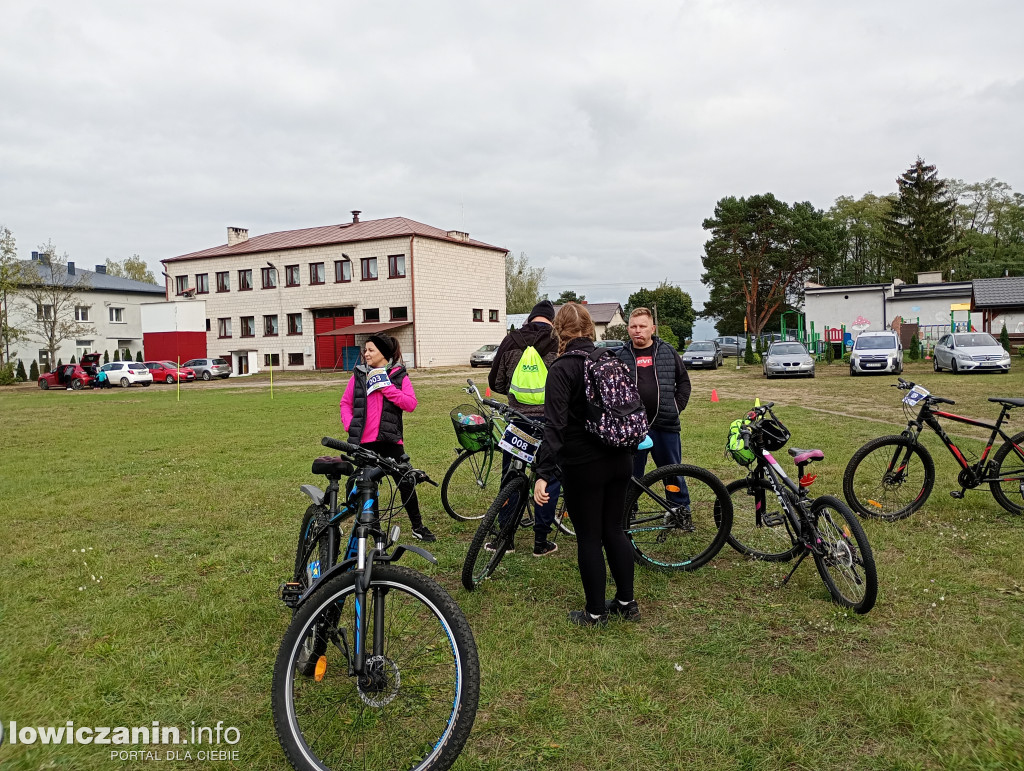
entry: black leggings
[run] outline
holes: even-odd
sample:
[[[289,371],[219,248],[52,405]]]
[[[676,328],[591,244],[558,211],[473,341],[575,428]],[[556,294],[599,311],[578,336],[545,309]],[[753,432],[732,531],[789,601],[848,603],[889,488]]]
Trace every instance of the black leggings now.
[[[398,485],[399,492],[413,528],[421,527],[423,523],[419,509],[415,483],[411,477],[406,477],[399,484],[399,479],[395,475],[390,475]],[[396,460],[406,453],[403,446],[392,442],[380,442],[376,441],[362,444],[364,448],[371,450],[382,456]]]
[[[604,614],[606,588],[605,553],[617,589],[616,596],[623,601],[633,600],[634,563],[632,546],[623,529],[623,516],[625,501],[632,474],[632,458],[628,453],[612,454],[587,464],[562,467],[562,481],[567,510],[576,532],[579,569],[586,599],[586,610],[593,614]]]

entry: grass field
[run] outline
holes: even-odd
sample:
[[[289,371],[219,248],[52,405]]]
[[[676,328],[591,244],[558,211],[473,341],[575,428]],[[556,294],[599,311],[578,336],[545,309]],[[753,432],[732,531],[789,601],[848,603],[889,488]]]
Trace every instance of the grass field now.
[[[985,488],[955,502],[956,465],[932,435],[928,436],[939,476],[926,508],[900,524],[864,523],[879,562],[879,603],[866,618],[834,606],[809,560],[784,589],[785,565],[746,562],[727,547],[711,564],[690,575],[637,571],[637,593],[645,616],[639,626],[616,623],[601,631],[570,628],[564,614],[583,605],[573,542],[562,535],[555,557],[535,561],[525,549],[504,561],[496,579],[470,595],[459,586],[459,571],[473,528],[445,516],[434,488],[421,488],[425,520],[439,534],[437,568],[409,559],[442,582],[466,611],[478,643],[483,674],[479,715],[457,769],[813,769],[1024,768],[1024,520],[1002,512]],[[272,665],[290,614],[275,597],[278,583],[290,577],[299,520],[307,502],[299,492],[324,435],[342,436],[337,406],[345,381],[320,377],[314,384],[275,383],[274,400],[258,379],[182,387],[180,402],[171,388],[46,393],[28,388],[0,391],[0,482],[0,720],[29,726],[147,726],[225,725],[239,728],[238,761],[200,765],[275,770],[286,765],[273,730],[268,697]],[[871,437],[900,431],[904,419],[892,377],[851,379],[841,365],[821,369],[815,380],[765,382],[754,368],[693,373],[694,395],[684,417],[684,460],[710,468],[727,482],[740,476],[740,469],[722,456],[727,425],[759,398],[776,401],[797,446],[825,449],[814,492],[840,494],[843,469],[853,451]],[[483,372],[413,372],[421,407],[406,419],[407,444],[415,461],[439,481],[455,453],[448,410],[467,399],[457,388],[468,374],[483,381]],[[999,411],[985,397],[1024,395],[1024,367],[1007,376],[952,376],[914,365],[904,375],[957,402],[959,413],[993,420]],[[0,748],[2,769],[145,767],[149,763],[110,760],[111,747],[15,745]],[[948,430],[977,451],[981,434]],[[1024,428],[1023,409],[1007,427],[1011,434]],[[161,768],[195,768],[195,763],[163,761]]]

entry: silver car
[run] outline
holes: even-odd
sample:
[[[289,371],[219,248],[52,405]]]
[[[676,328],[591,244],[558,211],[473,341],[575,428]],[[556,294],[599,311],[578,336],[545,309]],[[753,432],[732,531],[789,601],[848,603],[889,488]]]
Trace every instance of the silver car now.
[[[774,342],[769,349],[763,356],[763,373],[766,378],[771,378],[777,376],[796,376],[815,377],[815,361],[800,342]]]
[[[483,346],[472,353],[470,357],[470,363],[471,367],[475,368],[479,366],[485,366],[490,367],[493,362],[495,354],[499,346],[495,344],[489,344]]]
[[[897,335],[890,331],[878,331],[876,332],[861,332],[854,344],[850,359],[850,375],[855,376],[868,373],[891,374],[900,375],[903,370],[903,350]]]
[[[690,344],[682,355],[682,360],[688,369],[701,368],[717,369],[723,362],[723,354],[717,343],[713,341],[697,341]]]
[[[201,377],[205,381],[209,381],[214,377],[220,377],[226,379],[232,374],[232,367],[227,361],[221,358],[197,358],[185,362],[183,366],[191,368],[195,371],[197,378]]]
[[[954,374],[969,371],[980,371],[1009,373],[1012,358],[993,337],[986,333],[971,332],[965,333],[946,334],[936,343],[933,353],[933,366],[936,373],[947,368]]]

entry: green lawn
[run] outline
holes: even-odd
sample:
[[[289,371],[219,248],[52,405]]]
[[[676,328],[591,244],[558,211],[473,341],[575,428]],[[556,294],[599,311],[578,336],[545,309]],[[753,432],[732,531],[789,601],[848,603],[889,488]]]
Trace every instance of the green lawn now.
[[[483,674],[480,709],[459,769],[809,769],[1024,768],[1024,519],[1007,515],[983,489],[955,502],[956,466],[934,437],[927,437],[939,470],[935,490],[925,509],[900,524],[865,522],[877,559],[880,587],[877,607],[863,618],[833,606],[810,560],[780,589],[787,566],[746,562],[728,548],[695,574],[663,575],[638,568],[636,589],[645,617],[640,625],[613,624],[604,631],[579,630],[566,624],[565,611],[583,606],[572,541],[562,536],[555,557],[535,561],[524,548],[504,562],[496,579],[471,595],[461,589],[458,573],[474,528],[447,519],[434,488],[421,488],[426,522],[439,534],[437,568],[409,559],[441,581],[462,605],[477,638]],[[26,726],[77,726],[226,725],[241,731],[237,769],[281,769],[285,763],[273,730],[269,701],[272,664],[290,614],[275,596],[278,584],[290,576],[299,519],[307,503],[298,485],[317,481],[308,470],[323,435],[342,436],[337,408],[344,380],[266,389],[256,379],[213,386],[165,387],[97,392],[0,390],[4,444],[0,454],[0,720]],[[850,378],[838,363],[813,380],[764,382],[755,368],[693,373],[694,394],[683,424],[684,457],[731,482],[741,470],[723,457],[726,428],[758,397],[775,400],[797,446],[825,449],[814,492],[840,494],[844,463],[867,438],[900,431],[903,418],[893,378]],[[405,423],[413,459],[439,481],[455,453],[448,409],[465,401],[458,378],[484,376],[469,370],[413,374],[421,406]],[[913,365],[905,376],[958,401],[957,412],[995,419],[988,395],[1024,395],[1024,366],[1008,376],[954,376]],[[0,748],[2,769],[142,767],[147,763],[109,760],[110,747],[5,745]],[[161,767],[195,768],[195,763],[163,762]],[[1022,430],[1023,409],[1008,429]]]

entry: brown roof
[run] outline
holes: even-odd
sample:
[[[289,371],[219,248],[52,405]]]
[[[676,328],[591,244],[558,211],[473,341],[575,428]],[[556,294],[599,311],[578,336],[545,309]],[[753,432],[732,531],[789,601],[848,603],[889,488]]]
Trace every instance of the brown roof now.
[[[616,312],[622,313],[621,304],[616,302],[609,302],[607,303],[586,303],[585,306],[594,322],[598,324],[607,324],[611,322]],[[556,312],[562,305],[554,305]]]
[[[244,241],[230,246],[226,244],[187,254],[162,260],[163,263],[211,257],[227,256],[356,242],[404,236],[417,236],[472,246],[505,253],[506,249],[472,239],[463,240],[450,237],[447,231],[420,223],[403,217],[383,219],[278,232],[255,236]]]
[[[401,322],[384,322],[356,324],[346,327],[315,334],[317,337],[324,336],[353,335],[360,334],[372,335],[377,333],[405,326],[412,322],[406,321]]]

